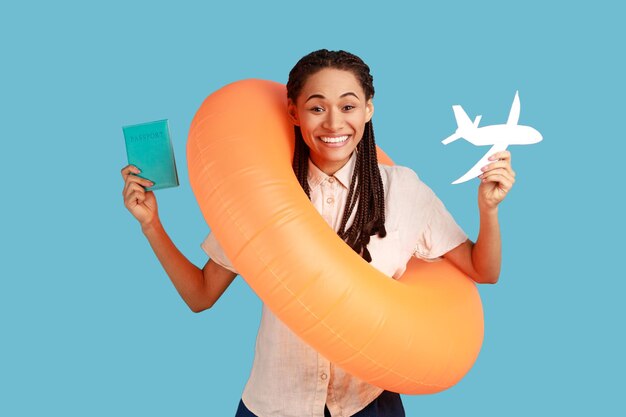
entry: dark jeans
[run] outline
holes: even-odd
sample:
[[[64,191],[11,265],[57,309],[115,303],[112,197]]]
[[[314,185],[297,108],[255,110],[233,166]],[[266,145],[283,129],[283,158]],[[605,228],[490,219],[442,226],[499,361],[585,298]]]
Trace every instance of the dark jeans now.
[[[352,416],[353,417],[405,417],[405,411],[399,394],[387,391],[383,391],[379,397],[378,397],[363,409]],[[242,401],[240,401],[235,417],[257,417],[245,407]],[[332,417],[329,411],[325,406],[324,415],[326,417]]]

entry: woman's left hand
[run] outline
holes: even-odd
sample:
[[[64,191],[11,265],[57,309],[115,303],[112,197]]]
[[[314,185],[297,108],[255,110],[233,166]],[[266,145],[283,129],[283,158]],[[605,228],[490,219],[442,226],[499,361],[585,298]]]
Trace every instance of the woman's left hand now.
[[[483,173],[478,177],[481,181],[478,192],[478,201],[480,209],[494,209],[506,196],[511,189],[515,181],[515,173],[511,166],[511,155],[509,151],[504,151],[493,154],[489,159],[491,163],[482,168]]]

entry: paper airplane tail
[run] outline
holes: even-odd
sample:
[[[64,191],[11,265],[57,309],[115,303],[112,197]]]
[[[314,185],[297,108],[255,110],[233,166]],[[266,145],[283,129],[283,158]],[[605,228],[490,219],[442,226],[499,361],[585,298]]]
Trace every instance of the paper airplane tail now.
[[[462,137],[460,135],[456,133],[448,137],[441,142],[445,145],[446,145]]]
[[[457,124],[457,128],[456,132],[442,141],[443,144],[446,145],[462,137],[463,137],[463,132],[467,132],[469,130],[474,127],[474,125],[460,105],[454,105],[453,108],[454,113]],[[480,119],[478,117],[477,121],[478,123]]]
[[[454,105],[453,108],[457,124],[459,130],[470,129],[475,126],[474,125],[468,116],[460,105]]]

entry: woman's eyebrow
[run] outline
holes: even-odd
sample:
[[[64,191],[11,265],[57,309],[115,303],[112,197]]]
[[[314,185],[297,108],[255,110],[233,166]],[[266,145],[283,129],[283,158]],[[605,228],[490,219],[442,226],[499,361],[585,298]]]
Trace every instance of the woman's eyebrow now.
[[[352,92],[347,92],[343,94],[339,97],[342,98],[348,96],[354,96],[358,101],[359,99],[359,98],[356,93]]]
[[[321,99],[325,99],[326,97],[320,94],[313,94],[307,98],[305,102],[305,103],[312,99],[317,98]],[[343,98],[347,96],[354,96],[358,101],[359,99],[359,98],[356,93],[352,92],[346,92],[339,97],[342,98]]]
[[[310,96],[309,96],[305,102],[305,103],[312,99],[316,98],[325,99],[325,97],[323,95],[319,94],[314,94]]]

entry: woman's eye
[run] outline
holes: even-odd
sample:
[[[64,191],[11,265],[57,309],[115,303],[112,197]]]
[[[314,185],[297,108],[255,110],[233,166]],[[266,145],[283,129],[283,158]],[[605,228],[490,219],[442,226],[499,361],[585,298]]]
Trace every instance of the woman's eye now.
[[[344,111],[348,111],[353,109],[356,107],[351,105],[347,105],[343,107]]]
[[[311,111],[318,113],[323,111],[323,108],[318,106],[316,106],[311,108]]]

